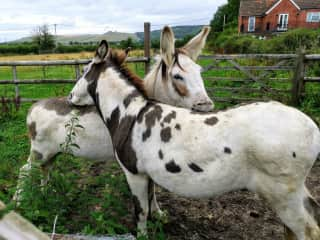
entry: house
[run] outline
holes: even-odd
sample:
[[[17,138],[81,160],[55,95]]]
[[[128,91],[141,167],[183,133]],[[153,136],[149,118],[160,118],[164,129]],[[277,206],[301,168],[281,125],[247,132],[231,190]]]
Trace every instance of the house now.
[[[286,31],[290,29],[301,28],[308,28],[315,29],[320,27],[320,0],[240,0],[239,17],[239,21],[238,29],[240,33],[245,33],[266,34]]]

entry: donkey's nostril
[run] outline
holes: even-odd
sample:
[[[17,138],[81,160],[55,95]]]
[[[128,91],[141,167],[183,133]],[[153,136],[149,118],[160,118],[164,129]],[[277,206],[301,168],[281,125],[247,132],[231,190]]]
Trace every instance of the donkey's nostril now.
[[[67,102],[71,105],[72,105],[72,99],[73,95],[74,94],[70,93],[67,98]]]
[[[199,106],[204,105],[211,105],[213,103],[209,102],[204,102],[196,104]]]
[[[193,105],[192,109],[199,111],[202,111],[206,112],[214,110],[213,109],[213,102],[211,101],[204,101]]]

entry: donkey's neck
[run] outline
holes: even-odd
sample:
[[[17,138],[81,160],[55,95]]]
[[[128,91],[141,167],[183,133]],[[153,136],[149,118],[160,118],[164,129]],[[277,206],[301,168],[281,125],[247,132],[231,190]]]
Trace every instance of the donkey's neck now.
[[[106,124],[111,133],[114,129],[113,128],[119,124],[116,123],[129,116],[133,118],[136,118],[140,111],[147,103],[146,99],[130,81],[122,77],[116,69],[110,68],[101,74],[101,78],[98,82],[96,92],[96,104],[101,113]]]

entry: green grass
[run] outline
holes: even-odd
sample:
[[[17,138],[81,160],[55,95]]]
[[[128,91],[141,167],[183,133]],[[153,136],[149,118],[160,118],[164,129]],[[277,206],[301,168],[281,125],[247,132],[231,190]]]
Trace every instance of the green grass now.
[[[15,210],[31,221],[43,231],[51,232],[54,218],[58,215],[57,233],[108,234],[120,234],[129,232],[128,225],[134,230],[134,225],[128,219],[133,219],[131,199],[125,178],[119,167],[115,162],[108,165],[108,167],[95,164],[82,159],[69,156],[64,154],[56,158],[49,183],[46,187],[40,188],[40,173],[38,169],[33,170],[31,177],[27,178],[21,205]],[[17,112],[12,104],[8,105],[11,110],[7,113],[0,113],[0,199],[6,203],[10,202],[15,191],[20,167],[26,163],[29,153],[29,143],[25,121],[26,116],[31,104],[23,103]],[[25,84],[19,87],[21,96],[25,98],[42,98],[67,95],[72,88],[72,84],[39,84],[29,85]],[[75,73],[71,67],[47,67],[45,78],[41,67],[26,68],[21,66],[18,70],[18,78],[23,79],[75,79]],[[0,85],[0,96],[14,97],[14,85]],[[12,78],[11,68],[1,67],[0,72],[0,80],[7,80]],[[144,73],[144,64],[129,64],[130,68],[142,77]],[[156,240],[159,233],[163,234],[161,229],[154,234]],[[150,226],[155,229],[159,229],[159,224]]]
[[[23,196],[23,200],[17,211],[37,225],[42,230],[51,232],[53,221],[58,214],[57,233],[82,233],[89,234],[124,233],[129,231],[128,226],[133,230],[127,218],[132,218],[130,194],[123,174],[115,162],[106,167],[77,158],[65,155],[57,156],[56,162],[51,173],[51,179],[46,187],[39,188],[39,173],[36,168],[27,182],[26,189]],[[0,199],[8,204],[13,195],[17,181],[19,168],[26,163],[29,152],[29,145],[25,121],[28,109],[32,104],[22,104],[18,112],[12,105],[12,110],[8,113],[0,113]],[[45,76],[42,68],[38,67],[27,68],[23,67],[18,67],[18,77],[22,79],[73,79],[76,75],[71,67],[53,67],[46,67]],[[24,85],[20,87],[21,96],[31,98],[41,98],[67,95],[72,88],[72,84],[35,84],[33,85]],[[320,122],[320,84],[306,84],[306,97],[299,108]],[[262,81],[270,87],[281,89],[290,89],[290,82],[281,83],[276,81],[267,81],[268,76],[292,78],[291,72],[282,71],[269,75]],[[203,74],[204,77],[245,77],[236,71],[212,71]],[[206,81],[205,85],[209,88],[226,87],[243,87],[243,84],[226,81]],[[231,94],[225,91],[213,91],[214,96],[223,97],[258,97],[262,95],[253,93],[241,94]],[[148,224],[154,233],[153,239],[165,239],[162,230],[162,225],[157,222]],[[0,96],[14,97],[14,86],[6,85],[0,85]],[[1,67],[0,72],[0,81],[12,78],[11,68]],[[143,77],[143,64],[130,64],[130,68]],[[233,104],[227,103],[216,103],[216,108],[221,109]],[[210,60],[201,60],[200,65],[205,66],[211,63]],[[252,88],[258,88],[257,84],[251,84],[245,85]],[[218,66],[228,66],[228,62],[220,62]],[[279,100],[288,101],[288,95]],[[316,72],[310,70],[309,75],[316,75]],[[265,64],[255,62],[254,64]]]

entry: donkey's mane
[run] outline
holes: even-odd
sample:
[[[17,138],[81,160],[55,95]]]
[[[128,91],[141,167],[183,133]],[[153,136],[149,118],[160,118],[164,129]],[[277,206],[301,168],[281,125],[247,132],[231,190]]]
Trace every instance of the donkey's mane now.
[[[126,80],[134,86],[135,86],[138,91],[145,97],[147,97],[147,95],[144,84],[144,81],[138,76],[129,69],[125,62],[125,57],[126,59],[127,55],[124,51],[116,51],[112,50],[110,55],[110,59],[111,61],[117,69]]]

